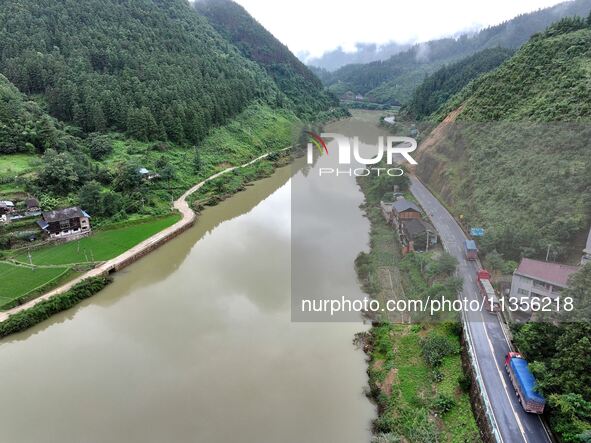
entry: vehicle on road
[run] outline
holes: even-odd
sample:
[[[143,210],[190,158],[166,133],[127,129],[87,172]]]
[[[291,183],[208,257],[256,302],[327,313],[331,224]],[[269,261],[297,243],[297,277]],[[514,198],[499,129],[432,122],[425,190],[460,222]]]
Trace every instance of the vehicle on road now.
[[[487,311],[494,313],[500,311],[500,305],[499,300],[494,289],[490,280],[491,274],[486,269],[482,269],[478,271],[476,275],[479,289],[484,302],[484,306]]]
[[[467,260],[477,260],[478,256],[478,251],[475,240],[465,240],[464,245],[465,256]]]
[[[527,361],[523,358],[521,354],[517,352],[509,352],[505,359],[505,367],[517,395],[520,403],[526,412],[538,414],[542,414],[545,406],[545,400],[543,396],[536,391],[536,381],[533,375],[529,369]]]

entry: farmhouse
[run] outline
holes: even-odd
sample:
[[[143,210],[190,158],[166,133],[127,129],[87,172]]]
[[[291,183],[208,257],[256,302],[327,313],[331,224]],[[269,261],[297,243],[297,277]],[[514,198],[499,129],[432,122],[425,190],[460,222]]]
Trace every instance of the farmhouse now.
[[[403,199],[399,199],[392,204],[392,209],[394,218],[399,222],[410,219],[421,219],[421,212],[417,205],[409,200]]]
[[[90,223],[90,216],[78,207],[66,208],[42,213],[42,219],[37,222],[41,229],[47,233],[52,238],[61,238],[76,237],[89,234],[91,230]]]
[[[425,250],[437,244],[438,238],[437,232],[433,226],[427,222],[421,219],[407,219],[400,225],[402,226],[401,233],[401,238],[403,245],[411,245],[411,250]]]
[[[513,274],[511,288],[510,296],[515,297],[519,300],[523,297],[549,297],[553,298],[559,295],[562,289],[566,288],[568,284],[568,278],[579,269],[578,267],[556,263],[552,263],[525,258],[523,258],[518,267]]]

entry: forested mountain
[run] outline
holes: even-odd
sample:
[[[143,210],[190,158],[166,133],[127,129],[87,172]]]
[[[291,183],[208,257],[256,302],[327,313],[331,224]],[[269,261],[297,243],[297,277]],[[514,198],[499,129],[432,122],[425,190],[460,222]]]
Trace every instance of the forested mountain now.
[[[391,42],[386,44],[380,45],[373,43],[357,43],[354,52],[347,52],[340,47],[334,50],[326,52],[322,56],[310,58],[306,60],[306,64],[312,67],[320,68],[329,71],[333,71],[341,67],[349,64],[368,63],[379,60],[384,60],[409,48],[412,44],[403,44]]]
[[[496,251],[507,259],[518,260],[523,256],[578,263],[591,220],[591,16],[587,20],[567,18],[560,21],[541,34],[535,36],[497,69],[478,78],[447,103],[437,115],[439,120],[446,118],[419,147],[417,174],[444,199],[457,215],[462,215],[466,226],[483,226],[486,234],[478,240],[480,249],[488,255]],[[591,291],[591,264],[573,276],[570,287],[560,295],[575,299],[575,309],[562,317],[563,322],[529,323],[516,329],[515,341],[530,362],[542,392],[547,398],[551,426],[564,442],[588,442],[591,435],[591,396],[589,375],[591,371],[591,330],[589,326]]]
[[[170,200],[205,176],[219,170],[221,164],[238,164],[269,151],[286,147],[292,142],[292,129],[301,116],[310,119],[326,116],[334,102],[311,72],[261,28],[257,28],[256,40],[246,42],[263,51],[251,60],[242,54],[246,47],[221,34],[186,0],[47,0],[36,2],[21,0],[0,0],[0,190],[0,199],[21,201],[27,195],[36,195],[45,210],[80,204],[92,214],[94,223],[121,221],[132,215],[162,215],[170,212]],[[20,240],[11,234],[0,235],[0,249],[16,245]],[[138,171],[149,169],[154,180],[145,179]],[[265,51],[272,51],[271,58],[264,59]]]
[[[122,2],[111,0],[50,0],[39,2],[5,0],[0,3],[0,70],[24,93],[43,95],[52,116],[73,123],[88,132],[110,129],[127,132],[138,139],[169,139],[176,142],[198,142],[210,126],[219,124],[238,113],[254,100],[262,100],[274,104],[280,101],[280,94],[273,83],[258,66],[243,57],[183,0]]]
[[[325,91],[319,79],[284,45],[262,26],[241,6],[231,0],[202,0],[194,4],[196,9],[207,18],[213,27],[237,47],[243,55],[261,65],[274,80],[279,88],[292,102],[295,111],[300,117],[311,118],[317,113],[337,104],[336,99]]]
[[[575,1],[562,3],[553,7],[522,15],[499,25],[487,28],[473,35],[463,35],[457,39],[450,38],[431,41],[417,45],[384,61],[378,61],[366,64],[352,64],[343,67],[326,77],[325,84],[337,94],[348,90],[365,95],[371,101],[390,104],[405,103],[409,100],[415,88],[421,83],[425,76],[432,73],[444,64],[459,60],[483,49],[497,47],[518,48],[532,35],[543,30],[561,17],[578,15],[585,17],[591,7],[591,0],[573,0]]]
[[[404,108],[404,112],[412,118],[419,119],[425,118],[437,110],[452,96],[458,92],[471,81],[480,75],[496,68],[513,54],[513,50],[502,48],[488,48],[455,63],[443,66],[434,73],[428,76],[415,90],[409,102]]]
[[[549,244],[552,251],[563,258],[568,255],[568,245],[589,227],[591,212],[591,176],[587,173],[591,165],[590,147],[591,121],[591,30],[582,19],[564,19],[543,34],[535,37],[497,69],[478,78],[447,103],[438,114],[440,119],[452,111],[446,122],[456,119],[447,136],[441,137],[442,131],[433,131],[434,138],[426,140],[419,152],[418,174],[438,188],[445,186],[443,194],[469,224],[487,226],[487,236],[480,241],[483,248],[502,252],[512,259],[518,259],[522,254],[545,257]],[[498,214],[512,214],[499,218]]]
[[[46,148],[51,147],[55,144],[67,143],[67,136],[61,131],[56,128],[57,122],[43,111],[37,103],[26,100],[25,96],[0,73],[0,155],[24,152],[43,152]]]

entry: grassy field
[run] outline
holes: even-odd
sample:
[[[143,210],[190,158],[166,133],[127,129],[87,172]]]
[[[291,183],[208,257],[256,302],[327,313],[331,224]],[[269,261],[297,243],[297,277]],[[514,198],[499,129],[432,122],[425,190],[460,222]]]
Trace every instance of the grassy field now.
[[[67,267],[37,268],[33,269],[0,262],[0,280],[2,283],[0,286],[0,310],[5,305],[22,296],[55,280],[66,276],[71,270]]]
[[[124,252],[154,234],[173,224],[180,219],[180,214],[174,214],[169,216],[127,226],[121,228],[96,231],[90,236],[79,240],[43,248],[31,252],[32,261],[33,265],[63,265],[96,261],[104,261],[112,258]],[[14,258],[19,262],[29,263],[28,253],[22,253]]]
[[[11,174],[17,174],[30,168],[31,166],[31,161],[36,158],[36,156],[27,154],[11,154],[9,155],[0,155],[0,175]]]

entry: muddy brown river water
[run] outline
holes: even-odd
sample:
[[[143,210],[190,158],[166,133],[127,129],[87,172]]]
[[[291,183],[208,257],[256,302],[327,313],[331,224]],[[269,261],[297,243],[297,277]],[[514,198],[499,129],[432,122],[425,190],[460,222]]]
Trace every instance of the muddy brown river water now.
[[[217,206],[204,211],[193,228],[115,276],[114,282],[105,290],[80,305],[29,330],[0,342],[0,443],[57,442],[61,443],[238,442],[321,442],[358,443],[370,440],[370,423],[376,410],[363,394],[367,381],[364,354],[352,345],[353,334],[367,327],[361,323],[292,323],[290,313],[290,185],[304,176],[288,165]],[[361,295],[352,264],[358,252],[367,248],[369,224],[358,207],[364,197],[352,183],[349,214],[361,235],[343,231],[332,270],[340,284]],[[343,131],[348,125],[340,121],[333,130]],[[356,121],[356,131],[362,130],[364,122]]]

